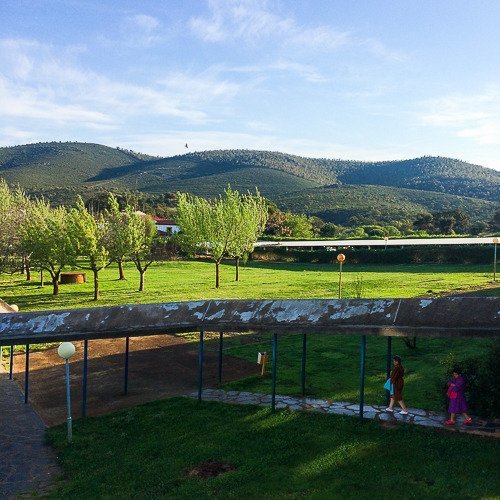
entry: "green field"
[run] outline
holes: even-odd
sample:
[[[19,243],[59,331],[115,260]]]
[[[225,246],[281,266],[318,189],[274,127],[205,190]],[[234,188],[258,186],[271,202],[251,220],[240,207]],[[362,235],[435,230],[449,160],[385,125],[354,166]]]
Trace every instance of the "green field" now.
[[[338,294],[338,265],[251,262],[241,269],[240,282],[234,282],[234,266],[231,262],[221,265],[221,289],[214,289],[215,265],[209,261],[176,261],[153,264],[146,274],[146,291],[138,293],[139,274],[132,265],[128,264],[125,269],[127,281],[119,281],[116,267],[109,267],[100,273],[101,300],[93,302],[93,284],[91,280],[91,272],[87,272],[88,283],[78,285],[61,285],[59,296],[53,296],[50,282],[40,289],[39,274],[34,270],[32,282],[28,282],[20,275],[0,275],[0,297],[7,302],[18,304],[22,311],[126,304],[215,299],[312,298],[336,298]],[[347,265],[343,269],[343,297],[357,297],[356,281],[362,280],[361,296],[365,298],[400,298],[418,296],[429,296],[449,291],[460,293],[468,290],[472,287],[492,287],[491,265],[396,265],[392,266],[374,265]],[[500,291],[498,287],[486,293],[497,296]]]
[[[391,498],[395,495],[401,498],[496,498],[500,495],[498,472],[498,442],[492,440],[405,425],[386,430],[374,421],[362,423],[353,418],[300,412],[282,411],[272,415],[271,410],[211,403],[175,398],[151,403],[102,417],[77,420],[74,426],[74,441],[70,447],[65,442],[65,426],[48,429],[49,441],[54,445],[65,472],[65,479],[51,495],[55,498],[311,498]],[[234,465],[236,470],[208,479],[188,476],[187,471],[210,459]]]

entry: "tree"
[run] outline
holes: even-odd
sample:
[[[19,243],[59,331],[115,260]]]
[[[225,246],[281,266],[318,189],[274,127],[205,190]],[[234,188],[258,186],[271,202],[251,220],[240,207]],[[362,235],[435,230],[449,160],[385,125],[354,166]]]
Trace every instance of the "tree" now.
[[[105,230],[105,222],[101,213],[96,218],[88,212],[81,197],[78,196],[76,208],[70,211],[71,222],[72,240],[77,255],[86,257],[89,261],[89,269],[93,270],[94,288],[94,300],[98,300],[99,296],[99,283],[98,274],[106,265],[108,261],[109,253],[105,246],[104,240]]]
[[[232,190],[229,185],[224,195],[211,201],[184,193],[178,193],[179,201],[177,215],[177,222],[182,232],[181,243],[187,252],[193,254],[202,250],[210,254],[215,263],[215,287],[220,288],[220,263],[223,257],[229,255],[236,257],[241,257],[245,251],[250,250],[265,224],[265,203],[258,193],[254,196],[248,195],[240,196],[238,192]]]
[[[495,212],[490,223],[491,229],[496,232],[500,231],[500,208],[498,208]]]
[[[0,178],[0,219],[2,227],[0,234],[0,270],[13,272],[25,268],[27,281],[31,279],[29,255],[22,246],[19,235],[19,228],[26,216],[26,210],[30,202],[28,198],[23,191],[19,188],[11,190],[6,182]]]
[[[239,281],[239,263],[240,259],[251,252],[257,239],[262,233],[266,224],[268,211],[266,202],[257,191],[255,195],[244,195],[240,196],[237,191],[231,191],[230,186],[226,192],[226,213],[232,212],[229,219],[234,221],[235,224],[231,240],[228,246],[227,252],[231,257],[235,258],[235,281]]]
[[[153,249],[153,245],[157,234],[157,229],[152,219],[148,216],[144,216],[136,212],[129,204],[125,208],[125,220],[128,227],[130,240],[130,258],[134,263],[140,274],[140,278],[139,291],[144,291],[145,273],[149,267],[155,260]]]
[[[313,237],[313,226],[312,219],[304,215],[295,214],[290,212],[283,212],[277,209],[270,211],[266,227],[266,233],[272,235],[283,237],[288,237],[302,239],[309,239]]]
[[[123,268],[123,264],[127,256],[132,253],[132,242],[130,232],[130,228],[125,214],[120,211],[118,202],[114,194],[108,193],[108,209],[105,210],[104,215],[106,231],[105,246],[109,253],[110,260],[116,262],[118,265],[120,280],[125,280]]]
[[[52,279],[54,296],[59,293],[59,279],[61,271],[66,265],[74,264],[76,255],[75,248],[71,240],[72,231],[68,210],[63,206],[52,209],[46,200],[36,200],[30,204],[26,212],[26,216],[19,229],[20,240],[24,249],[31,255],[31,259],[41,267],[49,272]]]

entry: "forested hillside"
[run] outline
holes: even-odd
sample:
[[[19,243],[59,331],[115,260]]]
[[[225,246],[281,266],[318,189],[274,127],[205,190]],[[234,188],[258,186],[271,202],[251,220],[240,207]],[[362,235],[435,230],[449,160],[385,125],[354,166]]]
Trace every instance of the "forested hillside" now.
[[[447,194],[390,187],[374,186],[351,186],[343,185],[338,187],[326,187],[306,190],[288,195],[279,195],[273,198],[280,209],[317,216],[325,221],[345,225],[351,224],[357,219],[358,223],[375,223],[392,224],[414,219],[420,212],[439,212],[459,209],[468,214],[472,220],[477,221],[481,220],[485,221],[490,220],[495,211],[497,204],[490,201]]]
[[[363,220],[391,221],[404,219],[420,212],[433,212],[460,208],[476,220],[489,220],[500,197],[500,172],[450,158],[428,157],[400,161],[372,162],[308,158],[276,152],[245,150],[223,150],[199,152],[176,156],[161,158],[96,144],[51,142],[4,148],[0,148],[0,176],[12,185],[19,184],[33,194],[41,191],[57,203],[72,202],[79,191],[88,198],[111,189],[115,192],[134,191],[157,194],[180,191],[187,191],[197,195],[211,197],[221,193],[228,184],[241,191],[259,189],[261,194],[273,200],[283,209],[319,216],[325,220],[343,223],[357,217]]]

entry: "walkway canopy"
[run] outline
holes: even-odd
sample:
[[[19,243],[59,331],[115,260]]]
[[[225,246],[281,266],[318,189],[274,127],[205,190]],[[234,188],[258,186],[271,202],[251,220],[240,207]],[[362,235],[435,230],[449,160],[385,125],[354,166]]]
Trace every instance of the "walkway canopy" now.
[[[332,300],[322,299],[300,300],[220,300],[98,307],[93,308],[0,314],[0,345],[6,345],[122,337],[200,331],[231,332],[267,332],[276,334],[303,333],[392,336],[441,337],[481,337],[494,338],[500,335],[500,297],[449,297],[433,299],[358,299]]]

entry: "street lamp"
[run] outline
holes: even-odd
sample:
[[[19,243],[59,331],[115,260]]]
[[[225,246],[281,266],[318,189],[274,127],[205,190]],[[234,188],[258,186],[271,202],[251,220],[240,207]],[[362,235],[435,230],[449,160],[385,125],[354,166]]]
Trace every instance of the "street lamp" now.
[[[337,261],[338,261],[340,266],[339,273],[339,300],[341,297],[342,277],[342,267],[343,263],[345,260],[345,255],[341,253],[337,255]]]
[[[72,420],[71,416],[70,393],[69,364],[69,358],[72,357],[76,350],[74,345],[70,342],[62,342],[58,348],[58,355],[62,358],[66,360],[66,384],[67,406],[67,439],[69,443],[72,441]]]

